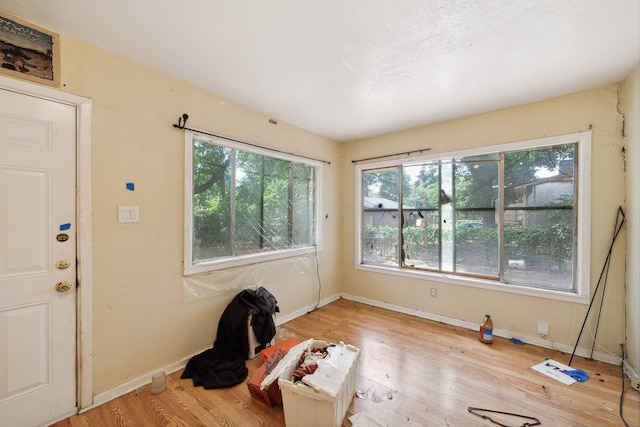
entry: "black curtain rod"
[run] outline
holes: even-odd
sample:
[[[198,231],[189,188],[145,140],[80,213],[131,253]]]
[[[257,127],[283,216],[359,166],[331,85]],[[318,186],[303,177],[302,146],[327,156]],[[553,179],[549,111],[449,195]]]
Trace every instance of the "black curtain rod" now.
[[[432,149],[430,148],[426,148],[424,149],[411,151],[392,154],[379,156],[375,157],[360,159],[356,160],[352,160],[352,163],[356,163],[364,161],[374,160],[391,157],[402,155],[409,155],[415,153],[421,153],[421,154],[425,151],[429,151]]]
[[[262,146],[244,141],[209,132],[190,128],[186,127],[186,122],[189,118],[188,114],[184,113],[178,120],[178,124],[173,124],[173,127],[179,129],[183,130],[187,130],[227,140],[262,149],[303,158],[310,160],[322,162],[326,164],[331,164],[330,161],[322,160],[296,154],[267,147]]]

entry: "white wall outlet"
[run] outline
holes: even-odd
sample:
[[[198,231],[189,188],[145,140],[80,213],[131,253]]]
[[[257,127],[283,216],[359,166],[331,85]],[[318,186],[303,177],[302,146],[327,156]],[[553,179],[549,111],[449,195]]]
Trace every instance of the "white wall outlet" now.
[[[437,288],[430,288],[430,296],[433,297],[437,297]]]
[[[549,323],[545,322],[538,321],[537,326],[537,330],[539,334],[544,336],[549,335]]]

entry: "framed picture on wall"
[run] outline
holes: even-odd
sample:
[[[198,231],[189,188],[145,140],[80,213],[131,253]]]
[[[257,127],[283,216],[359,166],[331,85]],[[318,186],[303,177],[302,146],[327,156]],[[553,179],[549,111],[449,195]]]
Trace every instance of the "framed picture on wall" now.
[[[11,76],[57,87],[59,86],[59,36],[38,26],[0,10],[0,73]]]

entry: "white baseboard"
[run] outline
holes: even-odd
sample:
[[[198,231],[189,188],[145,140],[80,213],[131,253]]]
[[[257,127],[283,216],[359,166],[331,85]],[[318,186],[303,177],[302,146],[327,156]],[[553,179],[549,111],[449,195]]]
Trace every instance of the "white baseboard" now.
[[[407,314],[418,317],[472,330],[478,330],[479,323],[469,322],[457,319],[395,305],[348,294],[340,294],[342,298],[386,309]],[[573,352],[573,347],[565,344],[561,344],[534,336],[530,336],[519,334],[503,329],[494,329],[494,335],[509,339],[514,337],[528,344],[551,349],[570,354]],[[622,361],[620,357],[606,353],[594,351],[591,357],[592,359],[615,365],[620,365]],[[575,355],[589,358],[591,353],[590,349],[577,347]]]
[[[81,409],[79,413],[83,413],[103,404],[150,384],[153,373],[163,371],[168,375],[173,373],[185,367],[190,358],[207,349],[203,349],[184,359],[161,368],[137,378],[103,393],[98,394],[94,396],[92,405]],[[276,316],[276,325],[278,326],[312,311],[318,308],[315,304],[302,309],[295,311],[284,316]],[[340,294],[320,300],[319,306],[323,306],[332,302],[340,298]]]
[[[168,375],[169,375],[185,367],[188,361],[193,355],[192,356],[177,362],[171,364],[130,381],[114,388],[106,392],[95,395],[91,406],[81,409],[79,413],[83,413],[117,398],[150,384],[153,373],[163,371]],[[194,354],[195,355],[207,349],[204,349]]]
[[[280,316],[276,315],[276,325],[279,326],[285,323],[295,319],[301,316],[309,313],[313,311],[318,308],[328,304],[341,298],[341,294],[336,294],[336,295],[320,300],[319,304],[316,307],[316,304],[311,305],[288,314],[284,316]]]
[[[322,299],[317,306],[315,304],[280,317],[276,315],[276,325],[279,326],[308,313],[319,307],[326,305],[341,298],[422,318],[472,330],[477,330],[479,324],[417,310],[347,294],[337,294],[330,297]],[[191,357],[207,349],[203,349],[189,357],[161,368],[100,394],[94,396],[92,405],[82,409],[80,414],[140,388],[150,383],[153,373],[163,371],[168,375],[184,368]],[[524,336],[502,329],[494,329],[494,335],[509,339],[515,337],[524,342],[532,345],[555,350],[570,354],[574,351],[572,346],[560,344],[534,336]],[[592,358],[609,364],[620,365],[622,361],[619,357],[600,352],[594,352]],[[590,350],[585,348],[578,348],[574,354],[589,358]]]

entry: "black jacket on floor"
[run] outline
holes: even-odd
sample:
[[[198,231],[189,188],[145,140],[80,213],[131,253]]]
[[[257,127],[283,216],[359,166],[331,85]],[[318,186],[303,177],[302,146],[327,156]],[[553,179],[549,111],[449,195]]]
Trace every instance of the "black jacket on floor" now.
[[[257,341],[262,344],[270,342],[275,336],[275,325],[272,314],[279,311],[275,297],[264,288],[260,287],[256,290],[247,289],[237,294],[224,311],[218,324],[217,335],[212,348],[192,357],[187,364],[181,378],[192,378],[195,386],[202,386],[206,389],[221,388],[235,385],[246,379],[248,372],[245,363],[249,353],[248,330],[248,315],[252,315],[251,325]]]

